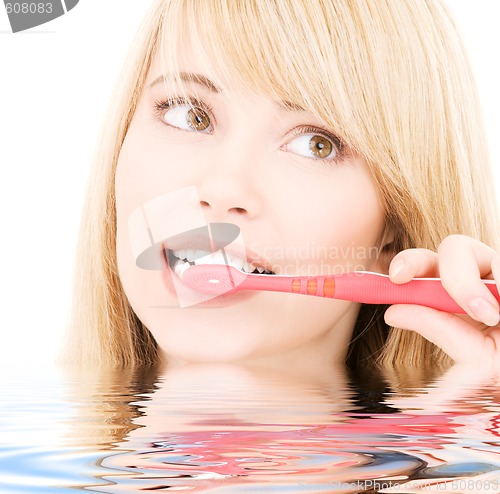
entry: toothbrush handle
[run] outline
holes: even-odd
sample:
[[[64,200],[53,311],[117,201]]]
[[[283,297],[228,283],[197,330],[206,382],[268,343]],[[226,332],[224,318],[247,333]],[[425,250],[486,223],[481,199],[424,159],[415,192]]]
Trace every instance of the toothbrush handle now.
[[[466,311],[459,306],[447,292],[443,286],[439,278],[416,278],[404,284],[396,284],[389,280],[389,276],[376,273],[359,271],[330,276],[270,276],[248,275],[238,288],[243,289],[288,292],[369,304],[414,304],[430,307],[446,312],[458,314],[462,314]],[[485,285],[500,303],[500,297],[495,281],[491,280],[482,280]]]
[[[365,272],[354,272],[332,277],[335,282],[334,298],[339,299],[372,304],[414,304],[426,306],[450,313],[465,313],[465,310],[460,307],[445,290],[439,278],[416,278],[405,284],[393,284],[387,275]],[[496,284],[493,280],[483,280],[486,286],[500,303],[500,299]]]

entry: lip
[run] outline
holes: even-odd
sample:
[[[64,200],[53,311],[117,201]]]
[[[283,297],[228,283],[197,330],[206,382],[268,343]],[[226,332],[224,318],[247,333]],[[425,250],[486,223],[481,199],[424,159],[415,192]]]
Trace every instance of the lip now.
[[[214,252],[234,243],[240,234],[240,228],[236,225],[229,223],[208,223],[207,225],[185,231],[169,238],[165,242],[167,248],[171,250],[176,250],[189,248]]]
[[[278,274],[274,265],[255,251],[247,248],[241,243],[237,242],[233,231],[226,232],[227,225],[221,224],[211,224],[213,229],[208,230],[204,227],[187,231],[170,238],[160,245],[163,259],[162,281],[169,295],[178,299],[176,287],[180,282],[185,289],[193,292],[193,294],[198,293],[183,283],[182,279],[174,272],[168,258],[168,251],[189,250],[196,250],[213,253],[221,251],[231,256],[236,257],[251,263],[255,266]],[[197,302],[193,307],[209,308],[214,307],[224,307],[245,301],[259,295],[259,292],[247,291],[242,292],[234,290],[201,302]],[[214,225],[223,230],[215,230]],[[218,236],[218,232],[223,233]],[[238,227],[238,236],[240,231]],[[229,243],[225,241],[229,239]]]
[[[210,238],[205,235],[201,234],[190,234],[187,236],[179,236],[175,238],[169,240],[163,243],[163,247],[169,250],[174,250],[189,249],[196,250],[213,251],[215,250]]]
[[[169,238],[163,241],[159,246],[162,252],[162,257],[168,262],[164,253],[166,249],[171,251],[186,250],[197,250],[210,253],[214,253],[220,251],[249,262],[262,269],[273,272],[277,274],[272,263],[244,245],[240,236],[241,230],[238,225],[231,223],[210,222],[203,226],[185,231]]]
[[[274,272],[277,276],[279,273],[279,269],[277,272],[276,268],[280,267],[267,260],[263,258],[259,255],[253,251],[248,249],[245,249],[246,254],[248,262],[250,262],[256,266],[263,269]]]
[[[182,282],[182,280],[173,270],[168,261],[168,250],[179,250],[188,248],[194,250],[205,250],[207,245],[207,239],[203,236],[190,236],[189,243],[177,241],[173,246],[170,242],[168,246],[162,245],[162,254],[165,268],[162,274],[162,280],[168,292],[171,296],[177,297],[177,293],[175,287],[175,283],[181,283],[186,289],[193,290]],[[207,308],[224,307],[247,301],[259,295],[259,292],[251,291],[238,291],[234,290],[214,297],[204,301],[193,304],[193,307]],[[222,250],[230,255],[241,258],[244,253],[248,262],[252,262],[256,266],[275,272],[271,267],[270,263],[262,258],[254,251],[233,245],[229,245]],[[173,280],[174,275],[176,281]]]
[[[194,307],[208,308],[225,307],[233,305],[247,301],[259,295],[259,292],[253,291],[240,291],[238,292],[230,292],[223,294],[202,302],[197,303]]]

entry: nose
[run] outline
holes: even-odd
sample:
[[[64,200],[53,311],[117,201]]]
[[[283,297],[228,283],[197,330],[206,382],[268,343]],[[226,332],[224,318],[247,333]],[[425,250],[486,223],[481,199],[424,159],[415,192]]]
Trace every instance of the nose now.
[[[204,168],[203,175],[198,185],[198,192],[201,206],[209,220],[221,222],[238,219],[253,219],[261,214],[263,207],[263,189],[259,186],[258,173],[258,159],[254,154],[253,158],[242,159],[224,157],[223,153],[218,155],[217,162]]]
[[[227,221],[229,217],[233,219],[236,217],[248,219],[253,219],[260,213],[261,209],[260,205],[261,201],[258,193],[251,184],[248,183],[244,176],[239,177],[221,171],[209,173],[204,177],[198,191],[201,205],[207,215],[214,221]]]

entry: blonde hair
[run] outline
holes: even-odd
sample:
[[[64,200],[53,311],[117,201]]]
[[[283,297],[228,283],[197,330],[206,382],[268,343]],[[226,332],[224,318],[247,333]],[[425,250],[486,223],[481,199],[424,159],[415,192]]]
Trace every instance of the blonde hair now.
[[[207,62],[206,72],[216,83],[222,81],[299,105],[317,116],[368,162],[386,212],[386,224],[394,239],[391,247],[394,252],[411,247],[436,248],[445,236],[455,233],[467,234],[496,247],[495,199],[477,95],[468,60],[453,21],[441,0],[230,0],[157,0],[143,23],[123,71],[96,157],[85,205],[77,261],[70,348],[72,361],[126,365],[154,364],[159,355],[153,338],[131,309],[118,276],[115,249],[116,223],[114,173],[122,144],[142,91],[152,58],[159,53],[167,71],[175,74],[180,65],[178,45],[188,42]],[[349,358],[353,361],[366,358],[392,364],[403,363],[416,365],[447,361],[445,354],[417,334],[384,326],[381,307],[363,306],[355,333],[355,344]]]

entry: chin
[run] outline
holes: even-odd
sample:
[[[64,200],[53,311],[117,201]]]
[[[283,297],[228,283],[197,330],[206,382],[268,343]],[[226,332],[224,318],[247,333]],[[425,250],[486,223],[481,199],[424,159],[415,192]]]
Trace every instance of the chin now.
[[[256,356],[254,335],[245,336],[241,331],[236,332],[234,327],[226,328],[219,326],[213,329],[206,327],[200,328],[199,324],[196,328],[191,328],[186,324],[174,329],[152,332],[160,348],[167,358],[173,360],[193,363],[198,362],[228,363],[241,361]]]
[[[236,363],[244,361],[252,357],[253,356],[245,352],[232,351],[222,352],[216,348],[212,349],[205,349],[202,351],[184,351],[181,349],[170,349],[164,350],[167,362],[172,361],[187,363]]]

